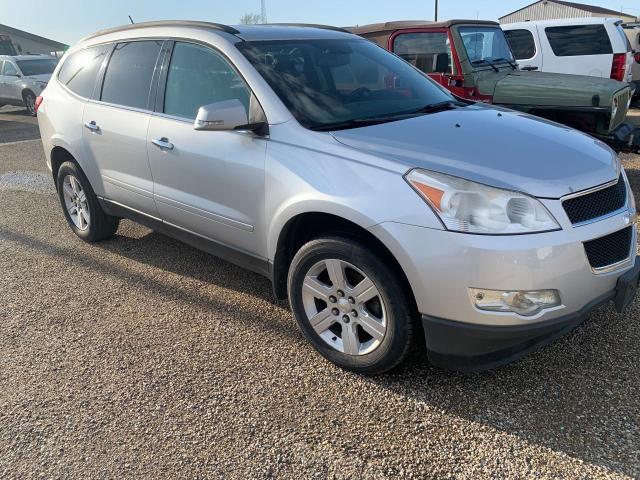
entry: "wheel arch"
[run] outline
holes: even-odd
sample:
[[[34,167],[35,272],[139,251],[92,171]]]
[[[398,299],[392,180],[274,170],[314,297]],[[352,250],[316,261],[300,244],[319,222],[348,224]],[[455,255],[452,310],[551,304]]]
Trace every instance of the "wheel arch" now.
[[[300,247],[309,241],[324,236],[337,235],[358,240],[383,257],[397,274],[402,284],[401,288],[408,292],[412,302],[411,308],[417,313],[417,305],[407,277],[398,261],[387,246],[364,226],[353,219],[323,211],[310,211],[298,213],[290,217],[284,224],[278,235],[273,254],[272,273],[273,289],[277,299],[287,299],[287,279],[290,265],[293,258]]]

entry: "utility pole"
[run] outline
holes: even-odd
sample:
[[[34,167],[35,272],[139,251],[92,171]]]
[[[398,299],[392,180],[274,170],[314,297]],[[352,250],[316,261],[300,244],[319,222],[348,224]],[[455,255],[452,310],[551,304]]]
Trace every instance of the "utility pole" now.
[[[437,23],[438,19],[438,0],[435,0],[435,12],[434,19]]]
[[[261,20],[263,24],[266,24],[267,23],[266,4],[266,0],[261,0]]]

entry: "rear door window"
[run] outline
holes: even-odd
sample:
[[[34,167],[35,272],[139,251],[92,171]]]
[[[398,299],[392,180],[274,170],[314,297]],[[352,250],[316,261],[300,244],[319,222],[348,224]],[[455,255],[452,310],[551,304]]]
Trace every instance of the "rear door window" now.
[[[149,109],[149,96],[156,62],[163,42],[160,40],[154,41],[137,41],[118,44],[112,54],[107,67],[101,93],[101,100],[105,102],[134,108]]]
[[[581,56],[611,54],[613,53],[612,45],[607,32],[605,26],[601,24],[595,25],[581,25],[550,27],[545,28],[546,34],[552,49],[555,55],[560,57],[567,56]]]
[[[61,67],[58,74],[58,80],[73,92],[85,98],[91,98],[94,90],[97,76],[103,61],[108,53],[111,49],[113,45],[100,45],[75,52],[68,56]]]
[[[188,119],[194,119],[200,107],[209,104],[222,101],[236,99],[240,101],[248,112],[250,93],[248,88],[241,77],[220,54],[207,47],[189,43],[177,42],[174,47],[167,75],[164,104],[164,113]]]
[[[448,35],[446,32],[420,32],[418,33],[412,33],[402,34],[396,37],[393,44],[393,49],[395,53],[425,73],[435,73],[452,74],[452,58]]]
[[[524,29],[518,29],[516,30],[506,30],[505,35],[510,46],[515,56],[516,60],[521,60],[533,58],[536,53],[536,47],[534,37],[531,31]]]

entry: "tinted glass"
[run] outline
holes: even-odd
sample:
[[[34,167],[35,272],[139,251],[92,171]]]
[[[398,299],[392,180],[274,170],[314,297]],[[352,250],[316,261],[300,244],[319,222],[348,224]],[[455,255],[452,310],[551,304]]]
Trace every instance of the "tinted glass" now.
[[[16,62],[18,66],[22,72],[24,76],[29,76],[45,74],[50,74],[54,72],[56,65],[57,67],[58,60],[54,58],[48,59],[26,60],[19,60]]]
[[[5,60],[3,70],[3,75],[8,75],[12,76],[18,74],[18,70],[16,68],[11,62]]]
[[[459,27],[459,32],[469,59],[474,64],[481,64],[487,61],[514,60],[510,47],[501,28],[497,27],[484,27],[480,26],[474,27],[465,27]]]
[[[536,48],[533,34],[528,30],[521,29],[519,30],[508,30],[504,32],[508,42],[512,50],[514,55],[517,60],[529,59],[535,56],[536,52]]]
[[[425,73],[452,73],[451,51],[448,34],[444,32],[426,33],[412,33],[399,35],[395,38],[392,51]]]
[[[248,112],[250,94],[243,80],[221,55],[206,47],[187,43],[175,43],[168,72],[165,94],[164,112],[168,114],[193,119],[201,106],[220,101],[235,99],[241,100]]]
[[[307,128],[318,129],[331,129],[333,125],[367,119],[394,116],[419,110],[427,105],[454,100],[452,96],[403,60],[366,40],[322,40],[265,41],[261,42],[241,42],[238,46],[300,123]]]
[[[163,41],[138,41],[118,44],[113,52],[108,64],[102,89],[101,100],[105,102],[142,109],[146,109],[148,105],[148,100],[156,61]]]
[[[588,55],[613,54],[612,46],[608,35],[604,25],[575,25],[573,26],[547,27],[545,31],[553,52],[557,56],[577,56]]]
[[[72,91],[81,96],[87,98],[91,98],[92,96],[98,73],[103,60],[111,49],[113,45],[102,45],[78,51],[66,57],[58,73],[58,80]]]

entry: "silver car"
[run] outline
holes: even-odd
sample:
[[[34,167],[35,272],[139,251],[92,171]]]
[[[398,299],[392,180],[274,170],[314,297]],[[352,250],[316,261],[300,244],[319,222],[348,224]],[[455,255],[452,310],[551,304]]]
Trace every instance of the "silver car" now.
[[[400,58],[357,36],[331,27],[283,25],[233,27],[202,22],[164,21],[114,28],[85,38],[65,56],[44,93],[38,116],[44,148],[66,220],[77,236],[90,243],[114,236],[121,218],[129,218],[271,278],[276,298],[288,299],[299,327],[316,350],[336,365],[362,373],[379,373],[399,364],[423,334],[430,361],[444,367],[467,370],[490,368],[514,359],[578,325],[593,307],[613,300],[620,311],[629,305],[638,287],[640,264],[636,259],[636,212],[634,198],[619,159],[606,145],[582,133],[517,112],[459,100]]]
[[[31,115],[36,116],[36,99],[45,88],[58,62],[57,58],[44,55],[30,55],[10,56],[0,55],[0,108],[4,105],[24,106]]]

